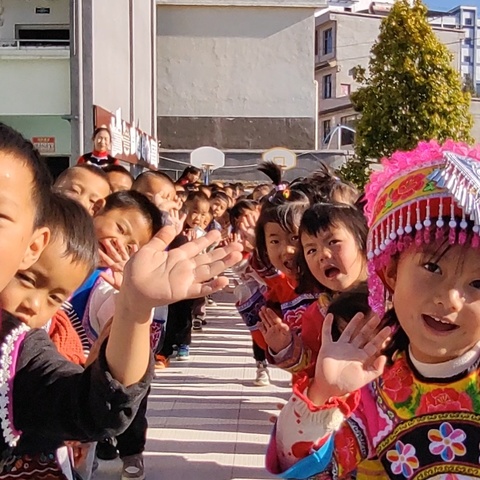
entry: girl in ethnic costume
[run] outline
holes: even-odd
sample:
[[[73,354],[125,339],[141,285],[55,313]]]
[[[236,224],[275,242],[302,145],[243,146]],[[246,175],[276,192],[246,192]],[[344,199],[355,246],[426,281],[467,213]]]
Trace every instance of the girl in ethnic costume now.
[[[269,446],[267,461],[269,470],[289,479],[320,478],[325,474],[337,479],[354,470],[362,460],[379,458],[389,479],[456,479],[479,478],[480,430],[479,376],[480,372],[480,270],[478,258],[480,242],[480,150],[449,141],[442,146],[434,142],[422,143],[413,152],[398,152],[383,162],[384,171],[373,174],[366,191],[366,211],[369,219],[368,260],[370,303],[375,312],[382,316],[386,299],[391,300],[393,306],[386,314],[393,327],[379,328],[380,318],[376,316],[365,322],[361,313],[349,323],[336,343],[331,338],[332,316],[327,314],[323,327],[321,344],[313,380],[305,376],[296,382],[293,395],[281,413]]]

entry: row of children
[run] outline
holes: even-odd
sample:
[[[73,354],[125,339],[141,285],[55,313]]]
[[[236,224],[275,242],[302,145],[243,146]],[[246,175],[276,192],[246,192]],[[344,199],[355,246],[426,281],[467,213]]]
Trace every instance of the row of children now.
[[[478,259],[480,242],[480,149],[448,141],[442,146],[431,140],[410,152],[398,152],[383,161],[382,171],[373,174],[362,198],[353,188],[326,170],[287,184],[272,164],[263,167],[277,186],[260,204],[239,204],[231,209],[245,251],[240,273],[244,282],[237,290],[239,308],[257,348],[271,363],[292,373],[293,394],[280,413],[267,452],[267,470],[287,479],[317,478],[463,479],[479,477],[480,414],[479,393],[480,343],[480,272]]]
[[[0,479],[58,479],[89,478],[92,470],[92,442],[116,436],[124,465],[122,478],[144,478],[142,452],[146,428],[146,399],[153,373],[151,341],[156,338],[152,320],[154,310],[190,298],[204,297],[224,287],[228,280],[217,275],[240,260],[240,247],[235,243],[204,253],[210,246],[219,242],[220,234],[212,231],[175,249],[172,242],[183,231],[182,217],[177,211],[175,186],[168,177],[146,174],[134,181],[134,190],[113,192],[106,172],[95,166],[86,164],[70,168],[59,177],[53,187],[44,163],[30,142],[8,126],[0,123],[0,237],[1,253],[0,292],[1,338],[0,415],[2,422]],[[148,190],[153,183],[162,191]],[[69,460],[74,451],[75,469]]]

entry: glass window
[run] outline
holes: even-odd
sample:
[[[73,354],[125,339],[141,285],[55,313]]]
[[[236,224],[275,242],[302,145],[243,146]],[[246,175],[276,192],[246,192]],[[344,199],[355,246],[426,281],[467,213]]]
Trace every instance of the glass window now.
[[[323,78],[323,99],[327,99],[332,97],[332,76],[330,73],[329,75],[325,75]]]
[[[325,55],[329,54],[333,52],[333,34],[332,27],[328,29],[323,31],[323,55]]]

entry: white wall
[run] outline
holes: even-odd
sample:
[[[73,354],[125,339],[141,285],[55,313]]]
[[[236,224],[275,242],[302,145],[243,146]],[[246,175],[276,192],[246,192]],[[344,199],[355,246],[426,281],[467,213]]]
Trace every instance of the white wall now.
[[[43,0],[34,0],[30,1],[22,0],[3,0],[4,12],[3,16],[4,24],[0,29],[0,39],[15,39],[15,24],[60,24],[69,25],[69,0],[57,0],[53,1]],[[50,14],[35,14],[35,7],[46,7],[50,8]]]
[[[314,24],[313,9],[293,8],[279,8],[277,4],[275,8],[247,7],[189,7],[157,6],[157,54],[158,116],[263,117],[315,117],[314,54]]]
[[[52,58],[36,58],[28,57],[24,59],[17,57],[0,56],[0,67],[1,71],[0,78],[0,115],[66,115],[70,113],[70,63],[67,51],[64,57]]]

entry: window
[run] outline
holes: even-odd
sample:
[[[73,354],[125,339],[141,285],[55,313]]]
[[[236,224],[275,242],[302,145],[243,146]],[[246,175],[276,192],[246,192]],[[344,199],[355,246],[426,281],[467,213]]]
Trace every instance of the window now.
[[[326,143],[327,139],[331,132],[331,120],[324,120],[323,123],[322,130],[323,128],[323,143]]]
[[[353,145],[355,138],[355,133],[351,130],[355,130],[355,125],[359,115],[355,114],[341,117],[340,122],[341,125],[349,128],[341,128],[341,140],[340,142],[341,146],[349,145]]]
[[[64,47],[70,45],[70,30],[68,26],[51,24],[33,24],[25,25],[15,24],[15,30],[16,38],[21,46],[53,46]]]
[[[342,97],[351,95],[350,94],[350,84],[341,84],[341,95]]]
[[[472,25],[472,18],[466,18],[464,19],[465,25]]]
[[[319,53],[318,38],[318,30],[315,30],[315,55],[316,57]]]
[[[332,97],[332,76],[330,73],[329,75],[325,75],[323,78],[323,99],[327,99]]]
[[[328,29],[323,31],[323,50],[322,54],[325,55],[329,54],[333,52],[333,34],[332,27]]]
[[[464,62],[467,63],[471,63],[471,57],[469,56],[464,56]]]
[[[467,45],[472,45],[472,38],[468,37],[464,39],[464,44]]]

